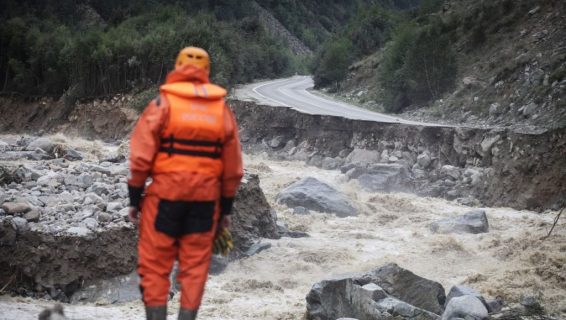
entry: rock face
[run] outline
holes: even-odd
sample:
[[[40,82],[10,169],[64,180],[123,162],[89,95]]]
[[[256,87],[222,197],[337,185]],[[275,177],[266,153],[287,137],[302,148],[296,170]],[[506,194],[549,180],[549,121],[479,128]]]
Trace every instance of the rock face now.
[[[300,206],[312,210],[336,214],[341,217],[356,215],[357,211],[346,196],[327,184],[311,177],[307,177],[293,184],[281,192],[277,197],[277,201],[291,207],[295,207]]]
[[[271,208],[266,199],[259,185],[259,179],[257,175],[246,173],[236,196],[233,209],[232,222],[232,233],[236,249],[244,252],[248,249],[261,238],[277,239],[280,237],[274,216],[271,213]]]
[[[489,226],[486,214],[484,210],[473,210],[461,216],[445,219],[435,222],[430,225],[431,231],[438,233],[469,233],[476,234],[489,232]]]
[[[343,317],[350,317],[362,320],[379,319],[440,319],[445,298],[444,289],[439,283],[422,278],[407,270],[401,268],[395,264],[389,264],[365,274],[351,274],[325,280],[315,284],[307,296],[307,320],[328,320]]]

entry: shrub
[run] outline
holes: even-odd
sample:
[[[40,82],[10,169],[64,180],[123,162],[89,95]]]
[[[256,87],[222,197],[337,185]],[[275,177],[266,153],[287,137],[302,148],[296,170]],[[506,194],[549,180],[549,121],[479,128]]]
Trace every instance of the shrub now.
[[[334,41],[330,41],[322,52],[314,71],[314,79],[316,87],[332,85],[336,88],[338,82],[344,79],[347,73],[348,67],[353,58],[352,51],[352,46],[350,42],[345,39],[338,39]]]
[[[387,111],[394,112],[399,112],[411,104],[424,103],[437,99],[454,85],[457,69],[455,55],[451,48],[449,38],[441,33],[442,26],[440,20],[434,20],[426,25],[420,27],[414,24],[408,24],[401,28],[385,51],[384,62],[381,67],[381,79],[384,89],[384,104]]]

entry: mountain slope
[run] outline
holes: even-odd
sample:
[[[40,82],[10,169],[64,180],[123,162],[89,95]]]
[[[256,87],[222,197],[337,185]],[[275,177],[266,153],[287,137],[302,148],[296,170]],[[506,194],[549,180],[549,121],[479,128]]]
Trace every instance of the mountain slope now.
[[[566,105],[564,100],[566,87],[566,7],[559,1],[525,0],[518,1],[502,0],[491,1],[455,0],[445,2],[437,13],[417,15],[412,21],[421,30],[431,26],[438,27],[437,36],[447,38],[456,63],[453,83],[447,87],[445,92],[427,101],[415,102],[400,106],[408,116],[436,121],[441,120],[479,125],[551,127],[566,126]],[[387,59],[391,54],[393,45],[389,44],[377,52],[350,65],[346,79],[339,84],[340,94],[367,106],[379,109],[394,110],[399,108],[391,105],[396,102],[387,99]],[[409,70],[412,74],[425,67],[424,63]],[[401,88],[397,92],[404,93],[416,84],[409,83],[409,88]],[[401,60],[406,58],[397,56]]]
[[[187,45],[201,46],[209,50],[212,60],[212,80],[222,85],[230,86],[260,78],[276,78],[300,71],[305,63],[296,57],[296,53],[309,54],[310,49],[302,43],[308,38],[313,48],[326,39],[336,26],[343,24],[361,4],[371,0],[346,1],[340,0],[329,1],[322,7],[318,1],[291,1],[283,2],[246,0],[240,1],[214,0],[185,1],[171,0],[102,0],[98,1],[80,0],[21,0],[0,1],[0,17],[4,22],[0,32],[0,93],[11,95],[69,97],[69,101],[98,96],[111,96],[118,93],[137,91],[153,87],[164,79],[179,49]]]

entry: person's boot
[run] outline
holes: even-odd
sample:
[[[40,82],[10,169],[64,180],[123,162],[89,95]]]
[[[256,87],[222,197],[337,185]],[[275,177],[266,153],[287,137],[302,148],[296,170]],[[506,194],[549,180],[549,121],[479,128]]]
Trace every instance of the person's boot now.
[[[167,316],[167,307],[165,306],[153,306],[155,307],[146,306],[146,319],[149,320],[166,320]]]
[[[178,320],[196,320],[198,310],[192,310],[181,308],[179,312]]]

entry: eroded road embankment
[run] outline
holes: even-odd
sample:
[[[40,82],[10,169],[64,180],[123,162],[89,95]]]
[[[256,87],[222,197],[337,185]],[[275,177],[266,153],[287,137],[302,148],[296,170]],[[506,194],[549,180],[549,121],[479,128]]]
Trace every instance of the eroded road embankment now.
[[[538,134],[525,134],[503,129],[484,129],[423,126],[355,120],[332,116],[304,114],[285,107],[272,108],[258,105],[252,102],[232,101],[231,105],[238,119],[241,130],[241,138],[248,152],[264,151],[276,158],[306,161],[310,165],[330,169],[340,169],[353,179],[357,179],[370,190],[381,191],[411,191],[423,195],[456,199],[465,204],[477,204],[539,210],[563,207],[566,196],[566,129],[557,129]]]
[[[556,209],[564,206],[566,197],[566,129],[555,129],[536,134],[527,134],[505,129],[491,129],[426,126],[356,120],[335,116],[306,114],[286,107],[268,107],[249,102],[235,100],[231,103],[239,122],[243,144],[248,151],[265,151],[276,158],[304,160],[309,164],[328,169],[342,169],[351,179],[359,179],[368,189],[376,191],[410,191],[418,194],[459,200],[462,204],[498,206],[508,206],[519,209]],[[109,140],[121,139],[128,135],[137,118],[135,111],[127,106],[133,103],[131,97],[122,97],[107,101],[100,100],[79,104],[67,110],[63,103],[48,100],[26,103],[3,99],[0,103],[0,132],[39,133],[62,132],[66,134]]]

